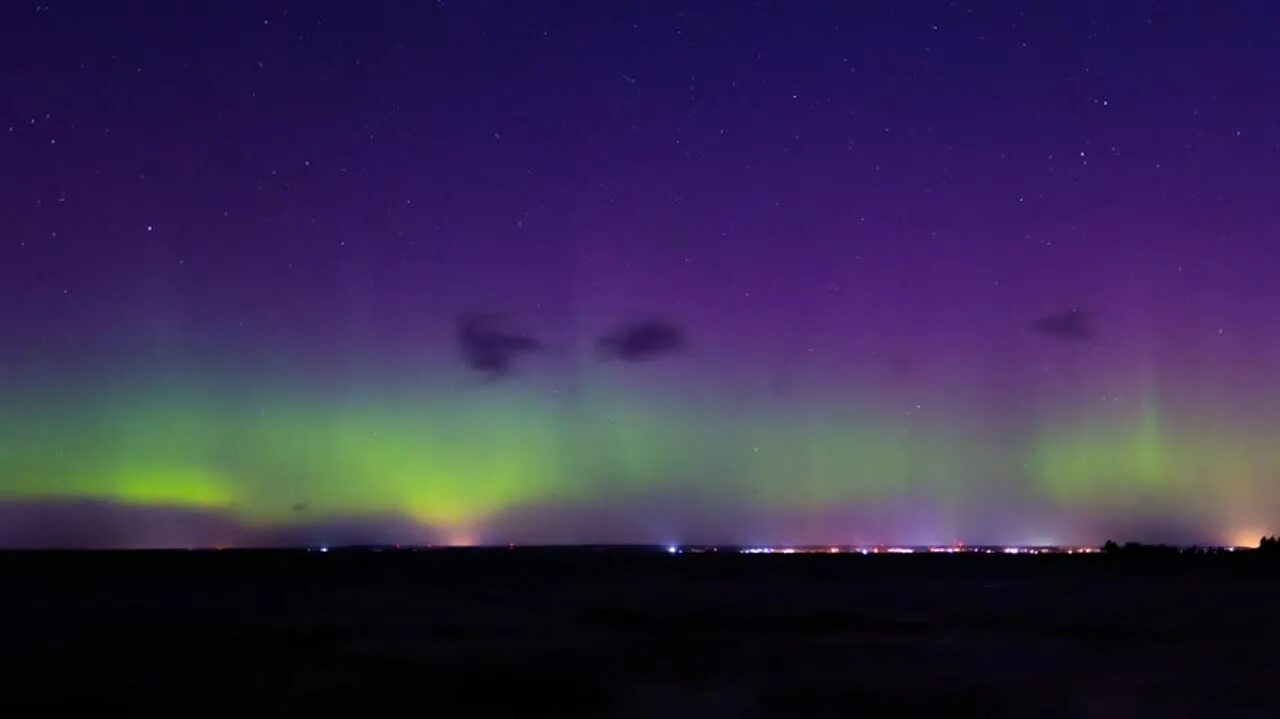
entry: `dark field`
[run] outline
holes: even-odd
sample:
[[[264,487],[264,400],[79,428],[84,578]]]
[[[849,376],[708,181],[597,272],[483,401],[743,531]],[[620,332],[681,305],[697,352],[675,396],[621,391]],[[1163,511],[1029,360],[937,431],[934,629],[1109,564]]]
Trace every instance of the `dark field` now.
[[[461,550],[442,552],[332,552],[0,553],[3,593],[0,629],[8,662],[0,706],[198,709],[232,706],[255,712],[400,706],[426,716],[975,716],[1280,716],[1280,567],[1251,554],[1135,560],[1106,556],[799,556],[680,555],[633,551]]]

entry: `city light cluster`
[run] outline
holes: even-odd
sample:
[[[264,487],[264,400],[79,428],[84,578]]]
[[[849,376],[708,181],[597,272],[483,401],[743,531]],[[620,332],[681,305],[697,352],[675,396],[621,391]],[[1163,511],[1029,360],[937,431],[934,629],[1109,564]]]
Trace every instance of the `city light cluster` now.
[[[929,554],[1026,554],[1030,555],[1053,554],[1090,554],[1102,552],[1100,548],[1096,547],[1020,546],[976,546],[954,545],[904,546],[890,546],[878,545],[870,547],[857,546],[801,547],[748,547],[737,550],[743,554]],[[690,547],[681,551],[698,551]]]

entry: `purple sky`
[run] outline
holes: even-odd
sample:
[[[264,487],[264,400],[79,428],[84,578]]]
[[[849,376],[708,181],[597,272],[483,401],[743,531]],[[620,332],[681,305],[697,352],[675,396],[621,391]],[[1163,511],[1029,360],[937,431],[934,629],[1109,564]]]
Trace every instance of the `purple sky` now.
[[[1266,439],[1280,424],[1277,411],[1280,137],[1280,8],[1269,2],[822,3],[531,2],[49,3],[6,4],[0,18],[0,389],[11,395],[10,457],[0,456],[0,499],[35,515],[64,499],[199,507],[228,523],[291,526],[265,505],[275,475],[243,471],[247,449],[141,450],[99,427],[65,429],[77,417],[136,413],[130,388],[217,386],[270,407],[357,397],[376,407],[360,422],[396,427],[385,396],[424,383],[451,393],[480,392],[558,398],[582,417],[662,399],[665,417],[753,411],[765,428],[736,428],[717,453],[666,466],[672,447],[648,435],[591,450],[593,466],[641,497],[586,475],[551,481],[552,489],[437,511],[387,478],[388,448],[371,447],[369,504],[354,518],[330,507],[326,522],[406,514],[434,526],[441,515],[481,524],[516,515],[521,536],[552,537],[568,522],[586,539],[657,542],[723,522],[727,539],[749,540],[731,526],[814,527],[823,512],[864,524],[858,483],[841,484],[856,459],[803,448],[736,485],[728,455],[759,448],[747,434],[791,435],[794,409],[837,435],[833,406],[865,409],[870,436],[902,438],[953,471],[937,489],[904,489],[893,502],[938,508],[965,537],[1015,525],[1025,499],[1090,541],[1136,517],[1193,526],[1196,539],[1230,537],[1275,519],[1280,460]],[[587,507],[647,517],[651,487],[675,481],[708,507],[672,531],[590,520],[592,510],[564,500],[562,480]],[[485,330],[530,340],[495,366],[470,365],[457,343],[460,316],[489,316]],[[646,322],[666,330],[679,346],[603,363],[598,340]],[[801,503],[754,494],[773,473],[798,465],[821,491]],[[178,392],[165,395],[173,415],[237,422]],[[197,502],[186,483],[192,466],[221,490]],[[955,437],[977,437],[979,460],[950,461]],[[44,407],[52,430],[21,434],[29,407]],[[524,406],[482,415],[484,428],[527,411]],[[133,458],[98,479],[94,469],[116,453]],[[619,469],[631,450],[646,456],[641,469]],[[571,446],[581,432],[570,421],[556,431]],[[303,478],[295,499],[313,499]]]

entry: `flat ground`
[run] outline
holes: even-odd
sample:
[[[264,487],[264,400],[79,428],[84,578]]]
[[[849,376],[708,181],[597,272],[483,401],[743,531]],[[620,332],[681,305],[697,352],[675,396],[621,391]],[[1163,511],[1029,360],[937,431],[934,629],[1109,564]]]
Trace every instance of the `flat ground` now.
[[[0,553],[0,637],[10,666],[0,672],[0,706],[201,709],[231,705],[248,710],[366,709],[393,704],[434,716],[876,716],[1280,716],[1280,565],[1258,556],[1234,555],[1137,561],[1107,556],[798,556],[682,555],[626,551],[464,550],[425,552],[327,552]]]

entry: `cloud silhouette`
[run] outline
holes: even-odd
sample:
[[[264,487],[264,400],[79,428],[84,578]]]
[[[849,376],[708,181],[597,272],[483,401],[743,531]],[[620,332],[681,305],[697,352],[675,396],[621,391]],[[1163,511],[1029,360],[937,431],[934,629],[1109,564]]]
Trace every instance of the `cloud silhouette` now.
[[[143,506],[89,499],[38,500],[0,500],[0,548],[142,549],[185,547],[239,546],[243,544],[252,531],[221,511],[171,506]]]
[[[520,355],[537,350],[540,346],[537,339],[525,333],[508,328],[494,315],[470,313],[458,318],[457,337],[464,360],[471,369],[491,377],[498,377],[509,374]]]
[[[1086,342],[1093,339],[1096,334],[1093,324],[1095,319],[1091,313],[1074,310],[1047,315],[1034,321],[1031,326],[1035,331],[1063,341],[1074,342]]]
[[[648,360],[664,355],[682,351],[686,345],[684,333],[676,326],[660,320],[646,320],[625,325],[600,338],[597,343],[606,357],[632,362]]]

